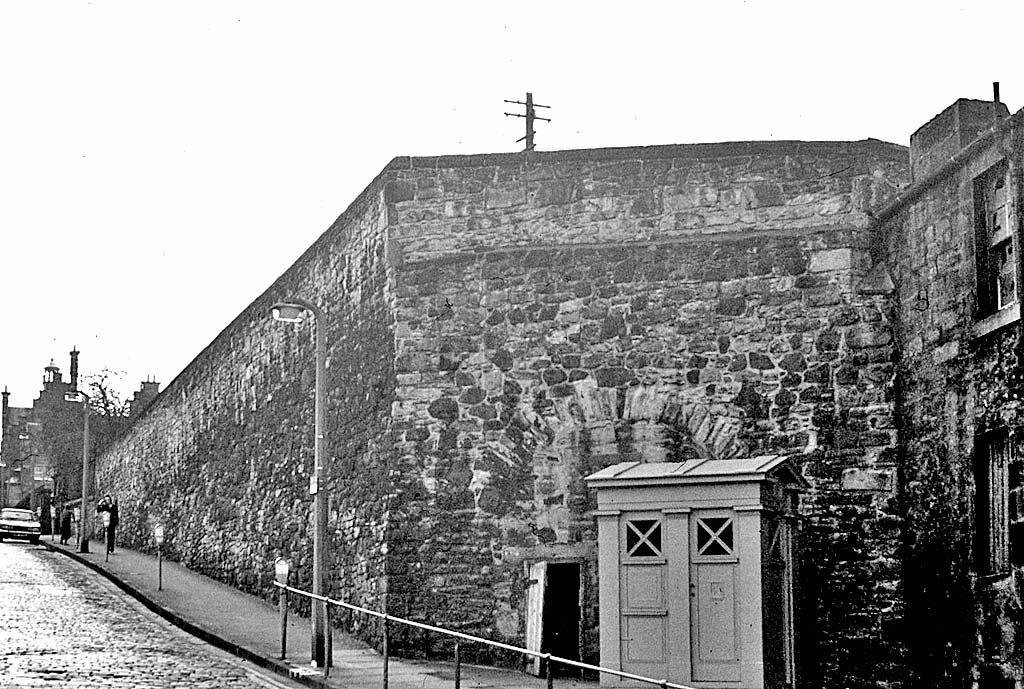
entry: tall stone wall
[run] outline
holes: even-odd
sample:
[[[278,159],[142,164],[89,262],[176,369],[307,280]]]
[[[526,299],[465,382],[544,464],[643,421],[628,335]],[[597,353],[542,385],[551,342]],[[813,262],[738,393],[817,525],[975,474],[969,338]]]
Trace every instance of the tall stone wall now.
[[[391,456],[390,413],[395,384],[392,321],[385,219],[380,182],[375,182],[289,270],[244,311],[180,374],[97,464],[97,489],[111,491],[120,499],[121,537],[129,547],[152,550],[152,526],[158,521],[166,526],[165,554],[187,566],[249,592],[271,596],[274,560],[281,555],[291,560],[297,585],[308,589],[311,581],[311,497],[308,490],[313,461],[314,332],[308,321],[297,327],[271,319],[273,303],[297,295],[320,305],[327,314],[328,373],[327,462],[330,538],[338,547],[329,548],[328,591],[377,607],[383,606],[386,576],[382,544],[387,524],[388,470]]]
[[[977,565],[975,504],[976,488],[972,470],[975,435],[996,428],[1020,429],[1024,421],[1021,405],[1021,334],[1019,321],[1010,321],[1000,328],[981,328],[977,307],[974,180],[1005,158],[1010,136],[1005,132],[975,146],[962,164],[928,179],[921,179],[906,200],[883,223],[889,265],[896,288],[899,392],[898,396],[903,494],[906,519],[904,565],[910,667],[915,670],[914,687],[996,686],[1010,686],[1022,680],[1024,626],[1014,577],[1019,581],[1024,572],[989,578]],[[975,125],[961,145],[965,148],[980,133]],[[1013,205],[1019,224],[1020,203]]]
[[[578,559],[584,566],[583,658],[597,660],[594,499],[580,479],[591,472],[618,461],[677,461],[694,456],[726,457],[767,452],[795,454],[817,490],[806,499],[803,670],[809,682],[847,687],[883,683],[899,676],[897,518],[895,508],[891,309],[885,289],[872,277],[871,236],[866,209],[885,201],[906,178],[906,149],[880,143],[826,144],[778,142],[487,157],[397,160],[386,192],[393,253],[403,256],[396,274],[396,395],[393,412],[400,472],[389,535],[391,604],[395,613],[429,618],[522,643],[528,566],[532,561]]]
[[[202,352],[98,462],[99,484],[118,493],[129,545],[148,549],[151,524],[166,523],[171,556],[248,591],[269,594],[273,559],[284,553],[299,567],[298,585],[308,585],[313,371],[312,331],[271,321],[271,304],[296,293],[315,300],[331,313],[328,433],[332,545],[329,590],[375,607],[519,644],[524,643],[528,566],[538,560],[579,562],[582,576],[582,657],[595,662],[598,648],[594,498],[581,479],[619,460],[665,461],[773,452],[793,455],[815,488],[804,500],[801,674],[810,686],[880,686],[900,680],[901,618],[894,469],[892,305],[887,281],[879,278],[868,210],[884,203],[906,179],[906,149],[874,141],[851,143],[781,142],[395,160],[318,242]],[[423,640],[411,635],[395,640],[411,651]]]

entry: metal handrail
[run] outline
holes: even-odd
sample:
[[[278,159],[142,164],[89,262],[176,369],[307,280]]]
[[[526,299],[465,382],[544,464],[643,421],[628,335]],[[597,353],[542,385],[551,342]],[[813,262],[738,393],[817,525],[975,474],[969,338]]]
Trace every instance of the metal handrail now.
[[[579,668],[613,675],[626,679],[649,683],[667,689],[696,689],[690,686],[679,684],[585,663],[484,638],[391,615],[315,594],[274,581],[273,585],[283,590],[333,605],[362,613],[389,621],[393,621],[413,627],[446,635],[542,659],[549,663],[555,662]]]

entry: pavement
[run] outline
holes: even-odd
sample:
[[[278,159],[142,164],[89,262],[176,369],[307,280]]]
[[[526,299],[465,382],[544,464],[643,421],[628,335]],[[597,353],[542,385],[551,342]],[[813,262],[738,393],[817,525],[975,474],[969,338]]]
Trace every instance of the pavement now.
[[[383,656],[360,640],[334,628],[333,633],[332,665],[327,676],[310,665],[310,621],[289,611],[287,649],[284,660],[280,659],[280,620],[277,606],[164,559],[162,566],[162,590],[158,590],[158,562],[155,556],[119,547],[107,559],[102,542],[92,541],[90,553],[78,554],[74,543],[64,546],[46,536],[40,543],[99,572],[146,607],[184,630],[217,647],[255,664],[308,686],[354,689],[383,687]],[[388,689],[445,689],[454,687],[454,664],[450,662],[392,659],[388,663]],[[468,688],[539,689],[547,686],[546,680],[522,672],[462,663],[461,686]],[[556,677],[555,687],[598,687],[596,682]]]

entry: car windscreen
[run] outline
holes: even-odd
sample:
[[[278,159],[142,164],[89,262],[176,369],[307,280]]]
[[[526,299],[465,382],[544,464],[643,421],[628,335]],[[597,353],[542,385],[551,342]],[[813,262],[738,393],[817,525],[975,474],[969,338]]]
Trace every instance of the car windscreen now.
[[[35,521],[34,515],[30,512],[8,510],[0,511],[0,519],[15,521]]]

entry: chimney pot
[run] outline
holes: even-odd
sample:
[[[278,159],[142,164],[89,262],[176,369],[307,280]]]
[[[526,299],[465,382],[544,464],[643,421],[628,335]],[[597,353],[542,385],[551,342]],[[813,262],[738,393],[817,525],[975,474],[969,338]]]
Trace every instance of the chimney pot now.
[[[74,346],[70,354],[71,359],[70,372],[70,384],[72,390],[78,390],[78,363],[79,351]]]

